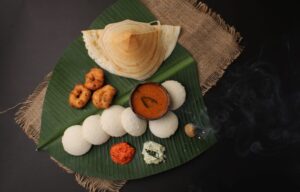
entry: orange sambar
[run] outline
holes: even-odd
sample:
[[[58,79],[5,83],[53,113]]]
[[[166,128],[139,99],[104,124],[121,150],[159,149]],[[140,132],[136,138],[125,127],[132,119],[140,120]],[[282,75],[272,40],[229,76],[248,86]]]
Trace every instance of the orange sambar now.
[[[134,90],[131,95],[130,104],[132,109],[139,117],[150,120],[158,119],[167,113],[170,103],[170,99],[168,93],[164,87],[157,83],[144,83],[139,85],[134,89]]]

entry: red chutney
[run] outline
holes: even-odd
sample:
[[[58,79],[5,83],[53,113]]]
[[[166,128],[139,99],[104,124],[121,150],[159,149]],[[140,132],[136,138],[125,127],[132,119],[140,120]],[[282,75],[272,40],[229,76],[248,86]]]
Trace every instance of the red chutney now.
[[[110,150],[110,155],[113,162],[117,164],[123,165],[129,163],[133,158],[135,153],[135,149],[127,143],[126,142],[122,142],[113,145]]]
[[[137,86],[133,93],[132,92],[130,103],[131,101],[131,107],[134,112],[139,116],[145,119],[151,120],[160,118],[168,112],[169,105],[170,103],[170,99],[168,93],[165,88],[160,85],[156,83],[145,83]]]

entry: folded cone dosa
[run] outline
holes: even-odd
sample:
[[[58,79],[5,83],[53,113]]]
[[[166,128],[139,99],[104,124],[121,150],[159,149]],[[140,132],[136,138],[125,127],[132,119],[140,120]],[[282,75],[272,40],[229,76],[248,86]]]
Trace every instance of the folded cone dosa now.
[[[82,31],[83,35],[83,39],[89,55],[99,66],[111,73],[121,76],[138,80],[145,80],[154,74],[160,66],[164,60],[168,58],[171,54],[176,45],[177,40],[180,32],[180,26],[162,25],[158,22],[156,26],[149,23],[138,22],[130,20],[125,20],[117,23],[108,24],[104,29],[90,30]]]

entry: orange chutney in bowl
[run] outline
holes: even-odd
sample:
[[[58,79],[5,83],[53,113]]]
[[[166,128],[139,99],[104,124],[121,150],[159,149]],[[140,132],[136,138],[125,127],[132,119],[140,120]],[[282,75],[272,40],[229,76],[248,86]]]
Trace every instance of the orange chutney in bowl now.
[[[149,82],[151,83],[143,83],[138,85],[133,91],[131,95],[130,102],[131,107],[134,113],[138,115],[140,117],[144,119],[151,120],[157,119],[161,117],[167,113],[169,108],[170,102],[169,94],[168,93],[164,87],[157,83],[153,83]]]

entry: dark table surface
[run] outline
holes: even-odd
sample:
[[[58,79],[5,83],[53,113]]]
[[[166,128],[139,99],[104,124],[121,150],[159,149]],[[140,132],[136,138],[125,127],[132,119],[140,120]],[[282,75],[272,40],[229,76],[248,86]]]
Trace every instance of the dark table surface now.
[[[225,75],[219,82],[205,97],[205,101],[208,107],[209,114],[215,127],[218,132],[219,142],[205,153],[189,163],[167,172],[139,180],[129,181],[121,191],[127,192],[148,191],[198,192],[207,191],[257,191],[266,190],[299,191],[300,161],[299,152],[300,130],[300,88],[299,83],[300,78],[299,53],[300,49],[299,16],[296,4],[288,1],[278,3],[261,0],[244,1],[236,0],[219,1],[207,0],[207,4],[221,15],[230,24],[235,26],[241,33],[244,38],[242,43],[245,48],[242,54],[228,69]],[[100,12],[115,1],[111,0],[55,0],[51,1],[39,0],[0,0],[0,83],[1,87],[0,96],[0,111],[24,100],[34,89],[47,73],[52,70],[63,51],[73,39],[79,35],[81,30],[86,28]],[[0,192],[19,192],[23,191],[34,192],[47,192],[86,191],[75,183],[74,176],[65,173],[52,162],[47,154],[35,152],[35,146],[32,141],[28,139],[14,121],[14,115],[16,109],[0,116]]]

